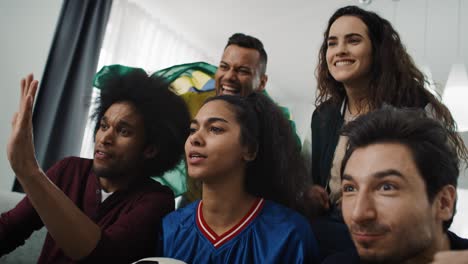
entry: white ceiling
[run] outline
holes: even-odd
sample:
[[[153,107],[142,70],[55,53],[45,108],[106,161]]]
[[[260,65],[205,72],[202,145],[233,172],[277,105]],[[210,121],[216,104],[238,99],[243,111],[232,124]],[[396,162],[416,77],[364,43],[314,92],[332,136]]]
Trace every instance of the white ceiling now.
[[[236,32],[241,32],[258,37],[264,44],[269,57],[267,73],[269,76],[268,91],[277,100],[284,104],[301,103],[311,105],[315,98],[315,79],[314,72],[317,61],[318,51],[328,19],[337,8],[352,4],[360,5],[358,0],[292,0],[288,1],[272,0],[257,0],[253,1],[241,0],[200,0],[196,1],[180,0],[165,1],[161,0],[133,0],[142,6],[162,22],[181,34],[185,38],[204,51],[212,59],[211,63],[217,64],[229,36]],[[461,14],[468,14],[468,1],[450,0],[373,0],[370,5],[361,5],[361,7],[374,11],[390,21],[398,30],[406,47],[417,63],[429,65],[434,79],[442,92],[451,64],[462,61],[468,66],[468,34],[459,35],[457,31],[468,32],[468,16],[462,16],[458,20],[458,9]]]

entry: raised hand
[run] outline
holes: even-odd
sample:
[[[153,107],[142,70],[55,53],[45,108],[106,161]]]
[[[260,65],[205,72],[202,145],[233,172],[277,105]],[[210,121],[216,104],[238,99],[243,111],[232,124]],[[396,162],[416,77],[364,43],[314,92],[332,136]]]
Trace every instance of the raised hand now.
[[[39,169],[35,156],[34,143],[33,145],[32,112],[34,100],[38,86],[38,81],[33,79],[35,78],[30,74],[21,80],[21,89],[19,109],[14,115],[12,121],[12,130],[7,147],[7,155],[12,168],[18,177],[26,177]]]

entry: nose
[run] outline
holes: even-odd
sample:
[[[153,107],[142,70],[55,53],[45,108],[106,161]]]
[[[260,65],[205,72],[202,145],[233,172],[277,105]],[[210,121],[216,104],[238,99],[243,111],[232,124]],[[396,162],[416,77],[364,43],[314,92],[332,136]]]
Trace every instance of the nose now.
[[[204,143],[202,135],[201,136],[201,131],[195,131],[190,135],[188,139],[191,145],[194,146],[202,146]]]
[[[370,221],[374,220],[377,216],[377,210],[376,212],[375,202],[372,196],[364,192],[360,192],[362,193],[358,193],[356,198],[355,199],[354,207],[352,210],[352,220],[357,223]]]
[[[341,56],[347,54],[348,51],[346,43],[345,43],[342,41],[341,41],[337,43],[336,56]]]
[[[224,75],[224,79],[231,81],[233,81],[237,79],[237,73],[233,67],[230,68],[230,69],[226,71]]]
[[[114,136],[113,129],[110,127],[104,131],[100,131],[97,133],[100,133],[99,138],[99,143],[101,143],[103,145],[108,145],[112,144],[114,140]]]

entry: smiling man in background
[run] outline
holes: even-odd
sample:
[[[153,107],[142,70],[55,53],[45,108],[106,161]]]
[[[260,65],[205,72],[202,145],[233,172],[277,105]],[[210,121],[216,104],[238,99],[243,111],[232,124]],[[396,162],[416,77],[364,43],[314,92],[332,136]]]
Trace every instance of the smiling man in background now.
[[[215,87],[217,95],[235,95],[246,96],[255,91],[258,92],[263,91],[268,80],[266,73],[267,61],[267,55],[265,50],[261,41],[254,37],[240,33],[236,33],[230,37],[224,51],[215,75]]]

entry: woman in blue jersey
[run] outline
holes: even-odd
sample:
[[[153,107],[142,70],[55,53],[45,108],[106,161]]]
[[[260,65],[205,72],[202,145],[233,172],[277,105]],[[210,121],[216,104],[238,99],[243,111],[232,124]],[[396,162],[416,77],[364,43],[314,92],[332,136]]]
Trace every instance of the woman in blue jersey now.
[[[294,210],[302,208],[302,191],[306,177],[299,149],[288,121],[274,103],[263,95],[255,93],[245,98],[234,96],[219,96],[208,99],[191,122],[190,135],[187,140],[185,146],[188,175],[202,183],[202,199],[172,213],[163,220],[163,256],[177,259],[190,263],[314,263],[318,253],[315,239],[306,219]]]

